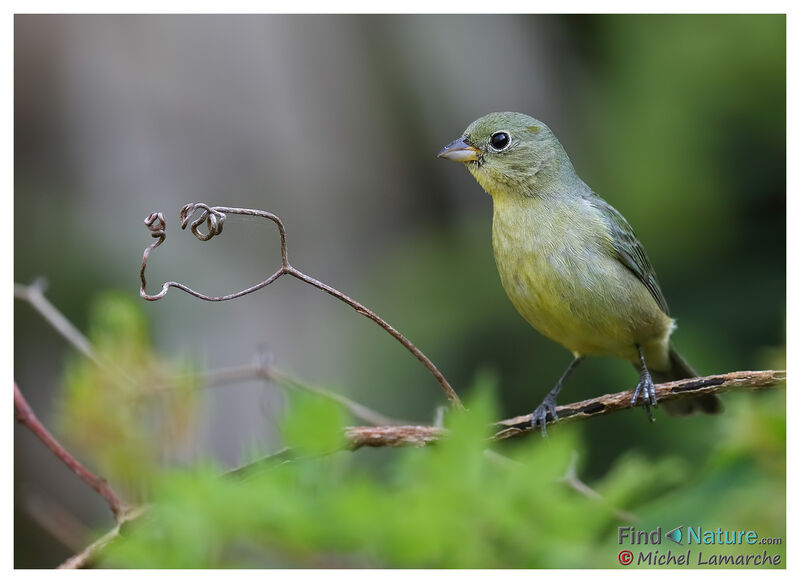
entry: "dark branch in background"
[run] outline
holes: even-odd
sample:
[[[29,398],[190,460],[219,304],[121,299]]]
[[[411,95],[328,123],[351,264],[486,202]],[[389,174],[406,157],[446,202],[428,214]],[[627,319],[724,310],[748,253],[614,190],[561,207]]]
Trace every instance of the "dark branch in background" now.
[[[140,294],[145,300],[154,301],[165,296],[170,287],[175,287],[198,298],[208,301],[224,301],[234,299],[252,293],[269,285],[284,275],[290,275],[337,298],[377,324],[398,341],[420,361],[431,373],[444,391],[446,396],[456,408],[463,409],[463,404],[450,384],[430,359],[401,333],[372,311],[353,299],[332,287],[309,276],[296,269],[289,263],[287,249],[285,228],[279,216],[260,210],[217,206],[210,207],[202,203],[193,203],[183,207],[180,212],[181,229],[189,226],[192,233],[201,241],[206,241],[221,233],[227,213],[264,218],[270,220],[277,226],[280,235],[281,265],[274,273],[260,283],[238,292],[221,296],[208,296],[198,292],[179,282],[171,281],[164,283],[159,293],[151,295],[146,292],[145,270],[150,253],[165,241],[166,222],[162,213],[153,213],[145,219],[145,224],[157,241],[148,246],[144,252],[140,272],[141,283]],[[208,233],[204,233],[198,228],[205,223]],[[198,209],[200,213],[198,218],[192,221],[192,217]]]
[[[71,455],[48,431],[37,418],[15,383],[14,388],[14,402],[18,421],[23,424],[40,440],[74,473],[83,481],[91,487],[106,500],[115,517],[119,518],[124,509],[123,505],[120,499],[106,481],[95,476]]]

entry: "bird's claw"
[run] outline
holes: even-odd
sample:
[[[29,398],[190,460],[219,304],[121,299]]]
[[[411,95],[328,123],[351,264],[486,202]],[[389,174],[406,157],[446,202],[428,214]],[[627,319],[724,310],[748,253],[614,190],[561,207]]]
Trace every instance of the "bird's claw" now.
[[[555,398],[548,396],[543,401],[532,413],[530,425],[532,429],[538,425],[540,426],[542,435],[545,437],[547,436],[546,428],[546,424],[548,421],[548,416],[551,423],[558,420],[558,416],[556,410],[556,403]]]
[[[655,386],[652,380],[650,373],[645,369],[642,373],[633,395],[632,401],[632,405],[636,405],[638,398],[641,392],[643,399],[643,404],[649,417],[651,422],[655,420],[650,407],[658,407],[655,391]]]

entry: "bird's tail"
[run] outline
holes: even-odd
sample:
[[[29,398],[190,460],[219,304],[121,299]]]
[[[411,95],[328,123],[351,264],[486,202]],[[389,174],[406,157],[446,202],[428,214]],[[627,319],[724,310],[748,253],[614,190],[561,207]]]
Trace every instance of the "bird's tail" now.
[[[684,416],[696,413],[716,414],[722,411],[722,401],[715,395],[704,395],[699,397],[688,399],[682,399],[664,402],[663,407],[669,414],[677,416]],[[698,376],[695,370],[681,356],[671,345],[670,347],[669,357],[670,361],[670,369],[666,371],[659,371],[651,370],[651,375],[655,383],[679,380]]]

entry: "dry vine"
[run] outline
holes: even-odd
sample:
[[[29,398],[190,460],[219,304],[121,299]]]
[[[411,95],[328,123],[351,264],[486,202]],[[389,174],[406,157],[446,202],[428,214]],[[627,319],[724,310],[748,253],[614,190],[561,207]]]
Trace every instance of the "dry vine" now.
[[[141,283],[140,294],[142,298],[151,301],[158,300],[165,296],[170,287],[175,287],[200,299],[208,301],[225,301],[241,297],[266,287],[284,275],[289,275],[323,291],[343,302],[374,322],[397,340],[427,368],[442,388],[446,396],[456,408],[463,409],[462,402],[448,381],[428,357],[402,334],[375,313],[347,295],[324,283],[301,272],[289,263],[288,257],[285,228],[280,218],[275,214],[261,210],[219,206],[211,207],[202,203],[191,203],[183,207],[180,212],[180,221],[182,230],[189,226],[192,233],[201,241],[207,241],[222,232],[226,214],[236,214],[264,218],[270,220],[277,226],[280,238],[281,266],[269,277],[257,284],[241,291],[221,296],[208,296],[175,281],[169,281],[163,284],[160,292],[154,295],[146,293],[145,271],[150,253],[165,241],[166,233],[166,222],[162,213],[152,213],[144,221],[151,234],[157,241],[148,246],[144,252],[140,272]],[[206,234],[200,231],[199,227],[205,223],[207,230]],[[191,220],[197,209],[201,212],[197,219]]]

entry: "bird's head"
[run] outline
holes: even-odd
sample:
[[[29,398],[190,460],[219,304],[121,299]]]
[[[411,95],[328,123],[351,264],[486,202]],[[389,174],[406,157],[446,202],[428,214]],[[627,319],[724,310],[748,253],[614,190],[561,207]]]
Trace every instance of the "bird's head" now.
[[[471,123],[461,137],[444,147],[439,153],[438,157],[464,163],[483,188],[492,196],[504,195],[541,196],[547,187],[566,173],[573,174],[572,166],[566,153],[557,139],[545,124],[527,115],[513,112],[496,112],[484,116]]]

